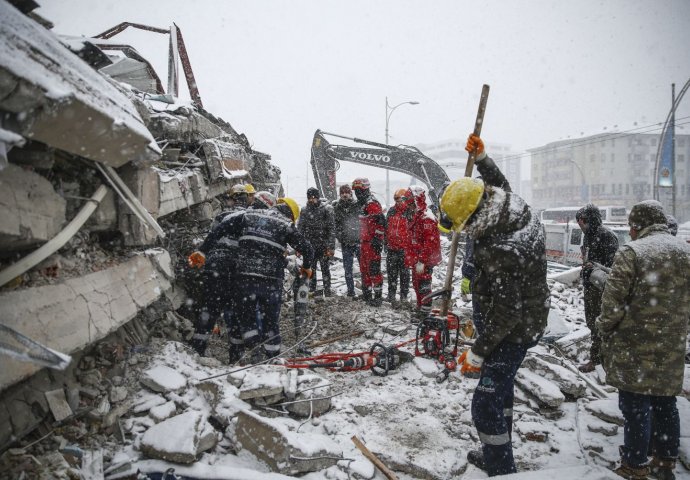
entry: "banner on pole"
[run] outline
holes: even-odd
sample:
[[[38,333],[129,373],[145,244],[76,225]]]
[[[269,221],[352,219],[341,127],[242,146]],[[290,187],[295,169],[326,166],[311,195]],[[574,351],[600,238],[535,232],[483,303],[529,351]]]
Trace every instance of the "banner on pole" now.
[[[673,187],[673,169],[674,165],[673,158],[673,148],[672,144],[673,140],[674,122],[671,122],[665,132],[664,138],[662,140],[662,147],[660,160],[658,177],[657,181],[659,187]]]

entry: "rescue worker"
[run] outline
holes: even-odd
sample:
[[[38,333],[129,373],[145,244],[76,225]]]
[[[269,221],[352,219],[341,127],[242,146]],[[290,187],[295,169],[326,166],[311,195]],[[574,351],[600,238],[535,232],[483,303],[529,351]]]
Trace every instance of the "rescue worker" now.
[[[228,215],[237,211],[245,209],[248,205],[248,194],[247,196],[245,185],[241,184],[234,184],[227,193],[221,196],[222,210],[218,215],[216,215],[210,227],[213,228]]]
[[[410,250],[410,220],[412,216],[407,210],[404,200],[406,189],[398,189],[394,194],[395,203],[386,214],[386,233],[385,237],[386,259],[386,266],[388,285],[387,301],[393,304],[395,300],[398,282],[400,279],[400,302],[406,302],[408,296],[410,277],[410,272],[405,262],[406,251]]]
[[[271,192],[265,191],[260,191],[255,193],[254,200],[250,206],[248,207],[249,209],[262,210],[268,209],[275,206],[277,202],[276,197]]]
[[[234,290],[228,287],[228,283],[234,274],[235,258],[237,247],[237,238],[226,235],[211,239],[207,236],[200,248],[189,256],[188,263],[191,268],[203,269],[202,274],[202,306],[195,322],[195,331],[190,344],[198,354],[204,356],[213,329],[219,317],[223,315],[228,331],[232,330],[234,323],[233,316],[235,311],[234,296]],[[218,225],[223,219],[232,214],[243,211],[246,206],[246,193],[244,185],[237,184],[232,186],[229,192],[220,196],[225,208],[214,219],[211,229]]]
[[[370,183],[367,178],[361,177],[353,180],[352,189],[355,193],[360,210],[360,269],[362,276],[363,299],[372,306],[382,306],[382,288],[383,278],[381,268],[381,260],[385,231],[385,218],[380,202],[375,199],[370,190]]]
[[[359,262],[360,238],[359,212],[360,208],[357,202],[352,196],[352,191],[349,185],[341,185],[339,189],[339,199],[333,202],[335,229],[335,235],[341,246],[347,292],[347,296],[355,299],[355,290],[353,274],[353,266],[355,256]]]
[[[314,251],[314,267],[318,261],[321,269],[324,296],[328,297],[332,296],[331,289],[330,260],[334,253],[335,247],[335,230],[332,206],[321,203],[319,190],[312,187],[307,190],[307,205],[302,208],[299,218],[298,229],[311,244]],[[316,292],[317,279],[316,268],[310,280],[310,292]]]
[[[233,363],[240,359],[247,350],[252,352],[250,363],[257,363],[262,359],[257,347],[261,342],[265,353],[270,359],[280,353],[281,345],[279,318],[283,295],[282,291],[285,265],[285,251],[288,244],[301,253],[303,259],[302,274],[311,277],[311,267],[313,259],[313,250],[310,244],[294,225],[294,221],[299,217],[299,207],[292,198],[280,198],[275,206],[268,209],[250,209],[227,217],[208,235],[211,240],[227,236],[238,239],[238,246],[234,284],[237,300],[238,330],[231,335],[231,359]]]
[[[620,476],[630,479],[644,479],[649,474],[658,479],[673,479],[680,439],[680,421],[675,397],[682,392],[684,373],[684,359],[690,312],[690,245],[671,235],[661,204],[656,201],[644,201],[633,206],[629,216],[631,241],[620,247],[605,285],[602,301],[601,316],[595,321],[602,338],[602,361],[608,383],[619,389],[619,407],[624,417],[624,445],[620,447],[621,465],[614,471]],[[651,464],[647,463],[648,451],[653,456]],[[653,417],[654,426],[649,425]]]
[[[256,191],[252,184],[245,184],[245,190],[247,194],[247,206],[252,206],[253,202],[254,203]]]
[[[584,239],[582,249],[583,264],[581,274],[584,290],[585,318],[587,326],[591,333],[590,360],[585,364],[580,366],[579,370],[586,373],[594,370],[596,366],[601,363],[600,353],[601,347],[601,339],[594,323],[601,312],[601,304],[602,290],[593,284],[589,278],[594,268],[593,261],[607,267],[611,267],[618,247],[618,241],[616,235],[609,229],[604,226],[599,208],[593,204],[588,204],[580,209],[576,214],[576,219],[580,228],[584,234]]]
[[[484,180],[462,178],[451,183],[445,190],[441,199],[442,224],[458,232],[464,230],[474,244],[474,263],[476,274],[473,285],[473,292],[484,315],[484,327],[472,347],[461,356],[462,373],[481,373],[472,401],[472,417],[482,445],[482,451],[470,451],[467,456],[469,462],[487,471],[492,476],[516,472],[511,443],[514,378],[527,350],[535,345],[543,334],[546,326],[550,300],[546,277],[545,240],[543,228],[538,217],[522,198],[512,193],[504,176],[485,152],[482,140],[478,136],[471,134],[465,150],[476,153],[476,165]]]
[[[430,299],[423,302],[424,297],[431,293],[433,267],[439,264],[441,259],[440,236],[437,219],[427,208],[425,191],[422,187],[412,186],[405,193],[406,202],[408,209],[413,214],[410,223],[410,247],[406,252],[406,265],[412,268],[412,281],[417,301],[417,319],[422,320],[431,313],[432,303]]]

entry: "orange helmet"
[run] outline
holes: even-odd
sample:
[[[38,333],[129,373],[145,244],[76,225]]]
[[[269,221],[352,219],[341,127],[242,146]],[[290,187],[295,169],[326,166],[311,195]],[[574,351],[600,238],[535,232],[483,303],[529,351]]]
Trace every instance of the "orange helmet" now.
[[[403,188],[396,190],[394,194],[394,200],[396,201],[400,199],[401,197],[405,196],[407,189]]]

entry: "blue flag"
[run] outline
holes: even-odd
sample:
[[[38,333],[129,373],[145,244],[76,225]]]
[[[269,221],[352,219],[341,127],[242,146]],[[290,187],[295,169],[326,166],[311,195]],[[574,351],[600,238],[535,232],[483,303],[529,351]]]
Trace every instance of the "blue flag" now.
[[[659,169],[658,186],[663,187],[669,187],[673,186],[673,174],[674,162],[672,156],[672,146],[674,127],[674,118],[672,118],[668,128],[667,128],[663,139]]]

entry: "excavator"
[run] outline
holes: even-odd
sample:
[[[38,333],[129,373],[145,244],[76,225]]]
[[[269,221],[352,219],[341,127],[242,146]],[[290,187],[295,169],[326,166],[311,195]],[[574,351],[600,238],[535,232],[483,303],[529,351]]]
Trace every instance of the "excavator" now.
[[[427,186],[428,192],[427,197],[430,201],[434,210],[438,207],[439,197],[444,188],[450,181],[444,169],[433,160],[426,156],[417,148],[405,145],[394,146],[317,130],[315,131],[311,151],[311,164],[317,187],[328,200],[334,200],[338,197],[336,187],[336,173],[340,166],[341,161],[357,163],[400,172],[411,176],[421,181]],[[338,145],[329,143],[325,136],[336,137],[377,148]]]

